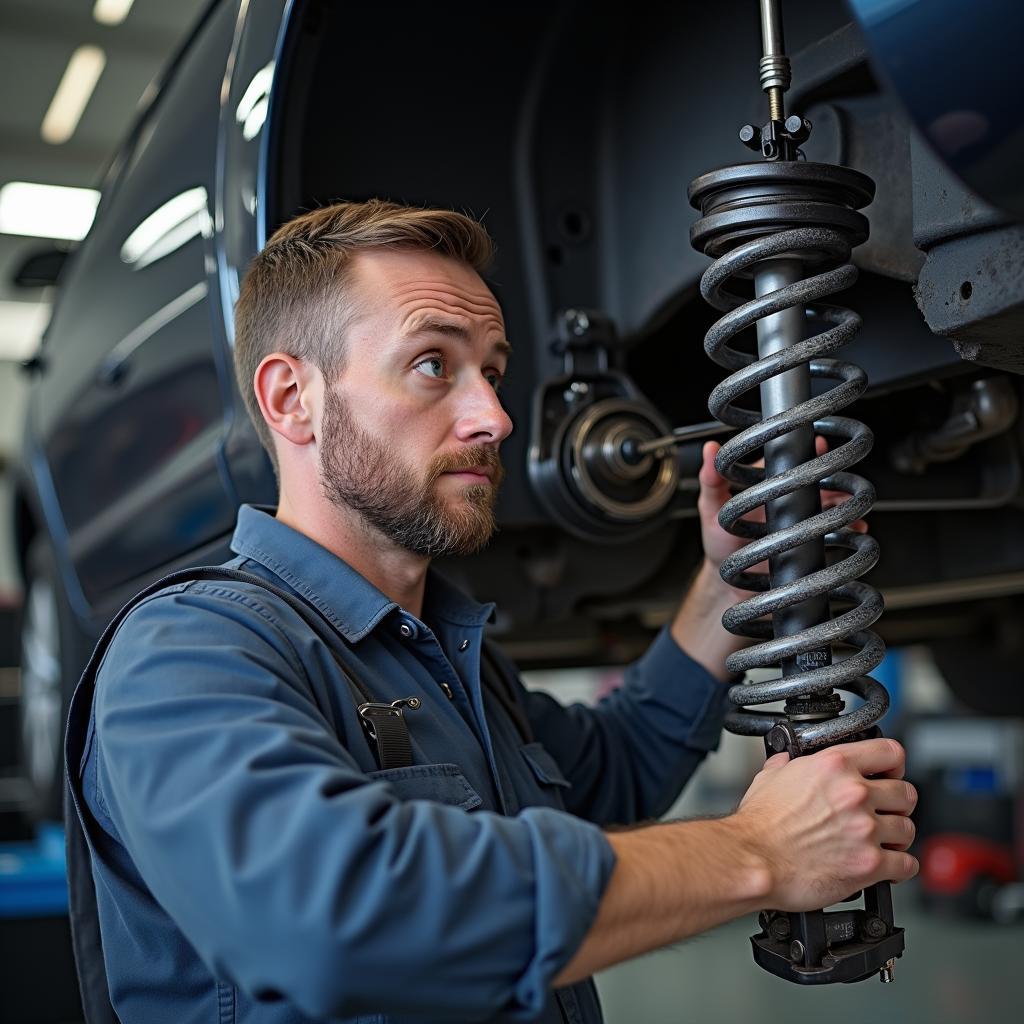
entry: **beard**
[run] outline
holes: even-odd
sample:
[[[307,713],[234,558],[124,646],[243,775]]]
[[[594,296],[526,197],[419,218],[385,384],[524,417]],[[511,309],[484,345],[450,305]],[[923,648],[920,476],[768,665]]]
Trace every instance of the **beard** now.
[[[422,479],[403,462],[400,449],[363,431],[355,422],[345,404],[331,387],[326,388],[320,452],[321,486],[326,497],[336,506],[356,511],[368,525],[400,547],[418,555],[429,557],[471,554],[481,549],[496,531],[494,505],[504,472],[496,446],[479,445],[436,455],[429,463]],[[438,492],[437,483],[443,473],[487,466],[492,472],[492,484],[465,486],[458,499],[450,500]]]

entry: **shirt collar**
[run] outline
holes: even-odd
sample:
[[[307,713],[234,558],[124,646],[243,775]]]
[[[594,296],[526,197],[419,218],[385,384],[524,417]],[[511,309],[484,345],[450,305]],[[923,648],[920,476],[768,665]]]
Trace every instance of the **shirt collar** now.
[[[241,505],[230,547],[235,553],[259,562],[317,607],[350,642],[357,642],[371,632],[385,617],[399,606],[344,561],[309,537],[275,518],[275,509],[269,506]],[[424,614],[461,625],[478,626],[493,619],[494,605],[477,603],[446,580],[431,567],[427,577]]]

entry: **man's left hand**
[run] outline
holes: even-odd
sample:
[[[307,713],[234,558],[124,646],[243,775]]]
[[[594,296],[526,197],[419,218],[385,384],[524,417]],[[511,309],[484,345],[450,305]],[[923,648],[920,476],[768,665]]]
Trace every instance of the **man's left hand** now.
[[[703,545],[706,560],[717,572],[723,560],[743,546],[747,540],[732,535],[724,530],[719,523],[718,516],[721,509],[731,496],[729,483],[715,468],[714,460],[721,446],[717,441],[708,441],[703,448],[703,461],[699,476],[700,492],[698,503]],[[821,489],[821,503],[823,509],[831,508],[848,500],[850,495],[842,491]],[[825,437],[816,436],[816,453],[821,456],[829,450]],[[862,534],[868,531],[866,520],[860,519],[851,524],[850,528]],[[765,522],[765,512],[762,506],[746,517],[755,521]],[[767,572],[767,566],[763,563],[752,568],[752,572]],[[759,460],[758,465],[763,465],[763,460]]]

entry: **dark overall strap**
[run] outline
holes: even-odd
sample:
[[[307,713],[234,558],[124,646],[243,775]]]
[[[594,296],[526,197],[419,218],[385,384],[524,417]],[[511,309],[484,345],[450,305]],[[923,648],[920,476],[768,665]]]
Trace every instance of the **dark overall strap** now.
[[[162,577],[133,597],[106,626],[73,693],[65,738],[65,771],[67,784],[64,805],[67,869],[69,884],[69,913],[73,950],[86,1024],[120,1024],[110,1001],[103,958],[97,904],[91,866],[92,852],[103,837],[87,808],[79,776],[86,752],[86,743],[98,668],[116,631],[130,612],[142,601],[169,586],[200,581],[235,581],[262,587],[283,600],[320,636],[339,635],[333,625],[318,608],[255,574],[219,566],[210,566],[181,570]],[[402,711],[403,700],[390,704],[374,702],[368,690],[335,657],[354,696],[365,731],[374,744],[380,768],[403,767],[413,764],[409,735]],[[525,743],[533,741],[532,731],[517,687],[504,670],[487,641],[482,648],[481,671],[482,683],[509,715]]]
[[[485,640],[482,647],[481,670],[481,681],[484,688],[491,693],[512,720],[524,744],[528,744],[534,741],[533,733],[526,710],[523,704],[519,685],[504,668],[490,641]]]
[[[330,638],[339,636],[337,629],[322,611],[315,606],[256,574],[220,566],[202,566],[178,571],[160,579],[137,595],[118,614],[101,639],[100,646],[105,648],[104,637],[120,623],[133,607],[152,594],[179,583],[205,581],[231,581],[258,586],[272,593],[291,607],[334,653],[340,671],[352,693],[363,728],[380,769],[410,767],[414,762],[408,728],[404,716],[402,700],[391,704],[374,701],[371,693],[338,657]]]
[[[334,654],[339,668],[354,697],[360,719],[380,769],[410,767],[414,762],[407,724],[405,720],[402,700],[390,704],[374,701],[372,695],[362,683],[341,661],[333,650],[333,644],[327,639],[327,646]],[[230,580],[262,587],[284,601],[324,640],[324,626],[329,637],[339,637],[337,629],[319,608],[258,575],[240,570],[216,566],[182,570],[166,577],[153,587],[167,586],[179,580],[202,581]]]
[[[257,575],[219,566],[186,569],[164,576],[134,596],[110,621],[94,649],[72,696],[65,738],[65,769],[66,785],[64,809],[66,862],[69,885],[69,919],[85,1024],[120,1024],[111,1004],[104,965],[97,904],[91,864],[93,850],[105,839],[87,808],[79,775],[84,761],[97,672],[113,636],[128,614],[142,601],[169,586],[203,580],[235,581],[263,587],[287,603],[322,639],[326,623],[328,635],[338,636],[337,630],[318,609]],[[368,690],[334,656],[354,696],[365,731],[375,747],[380,768],[405,767],[413,763],[410,741],[400,702],[391,705],[374,702]]]

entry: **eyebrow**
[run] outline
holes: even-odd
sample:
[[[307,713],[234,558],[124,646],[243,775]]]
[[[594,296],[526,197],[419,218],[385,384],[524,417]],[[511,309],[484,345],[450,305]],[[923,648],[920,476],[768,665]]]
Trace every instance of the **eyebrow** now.
[[[470,332],[466,327],[454,322],[435,319],[426,319],[404,335],[404,339],[411,339],[427,333],[439,334],[454,338],[466,343],[470,342]],[[507,340],[503,339],[495,342],[493,348],[506,355],[512,355],[512,346]]]

